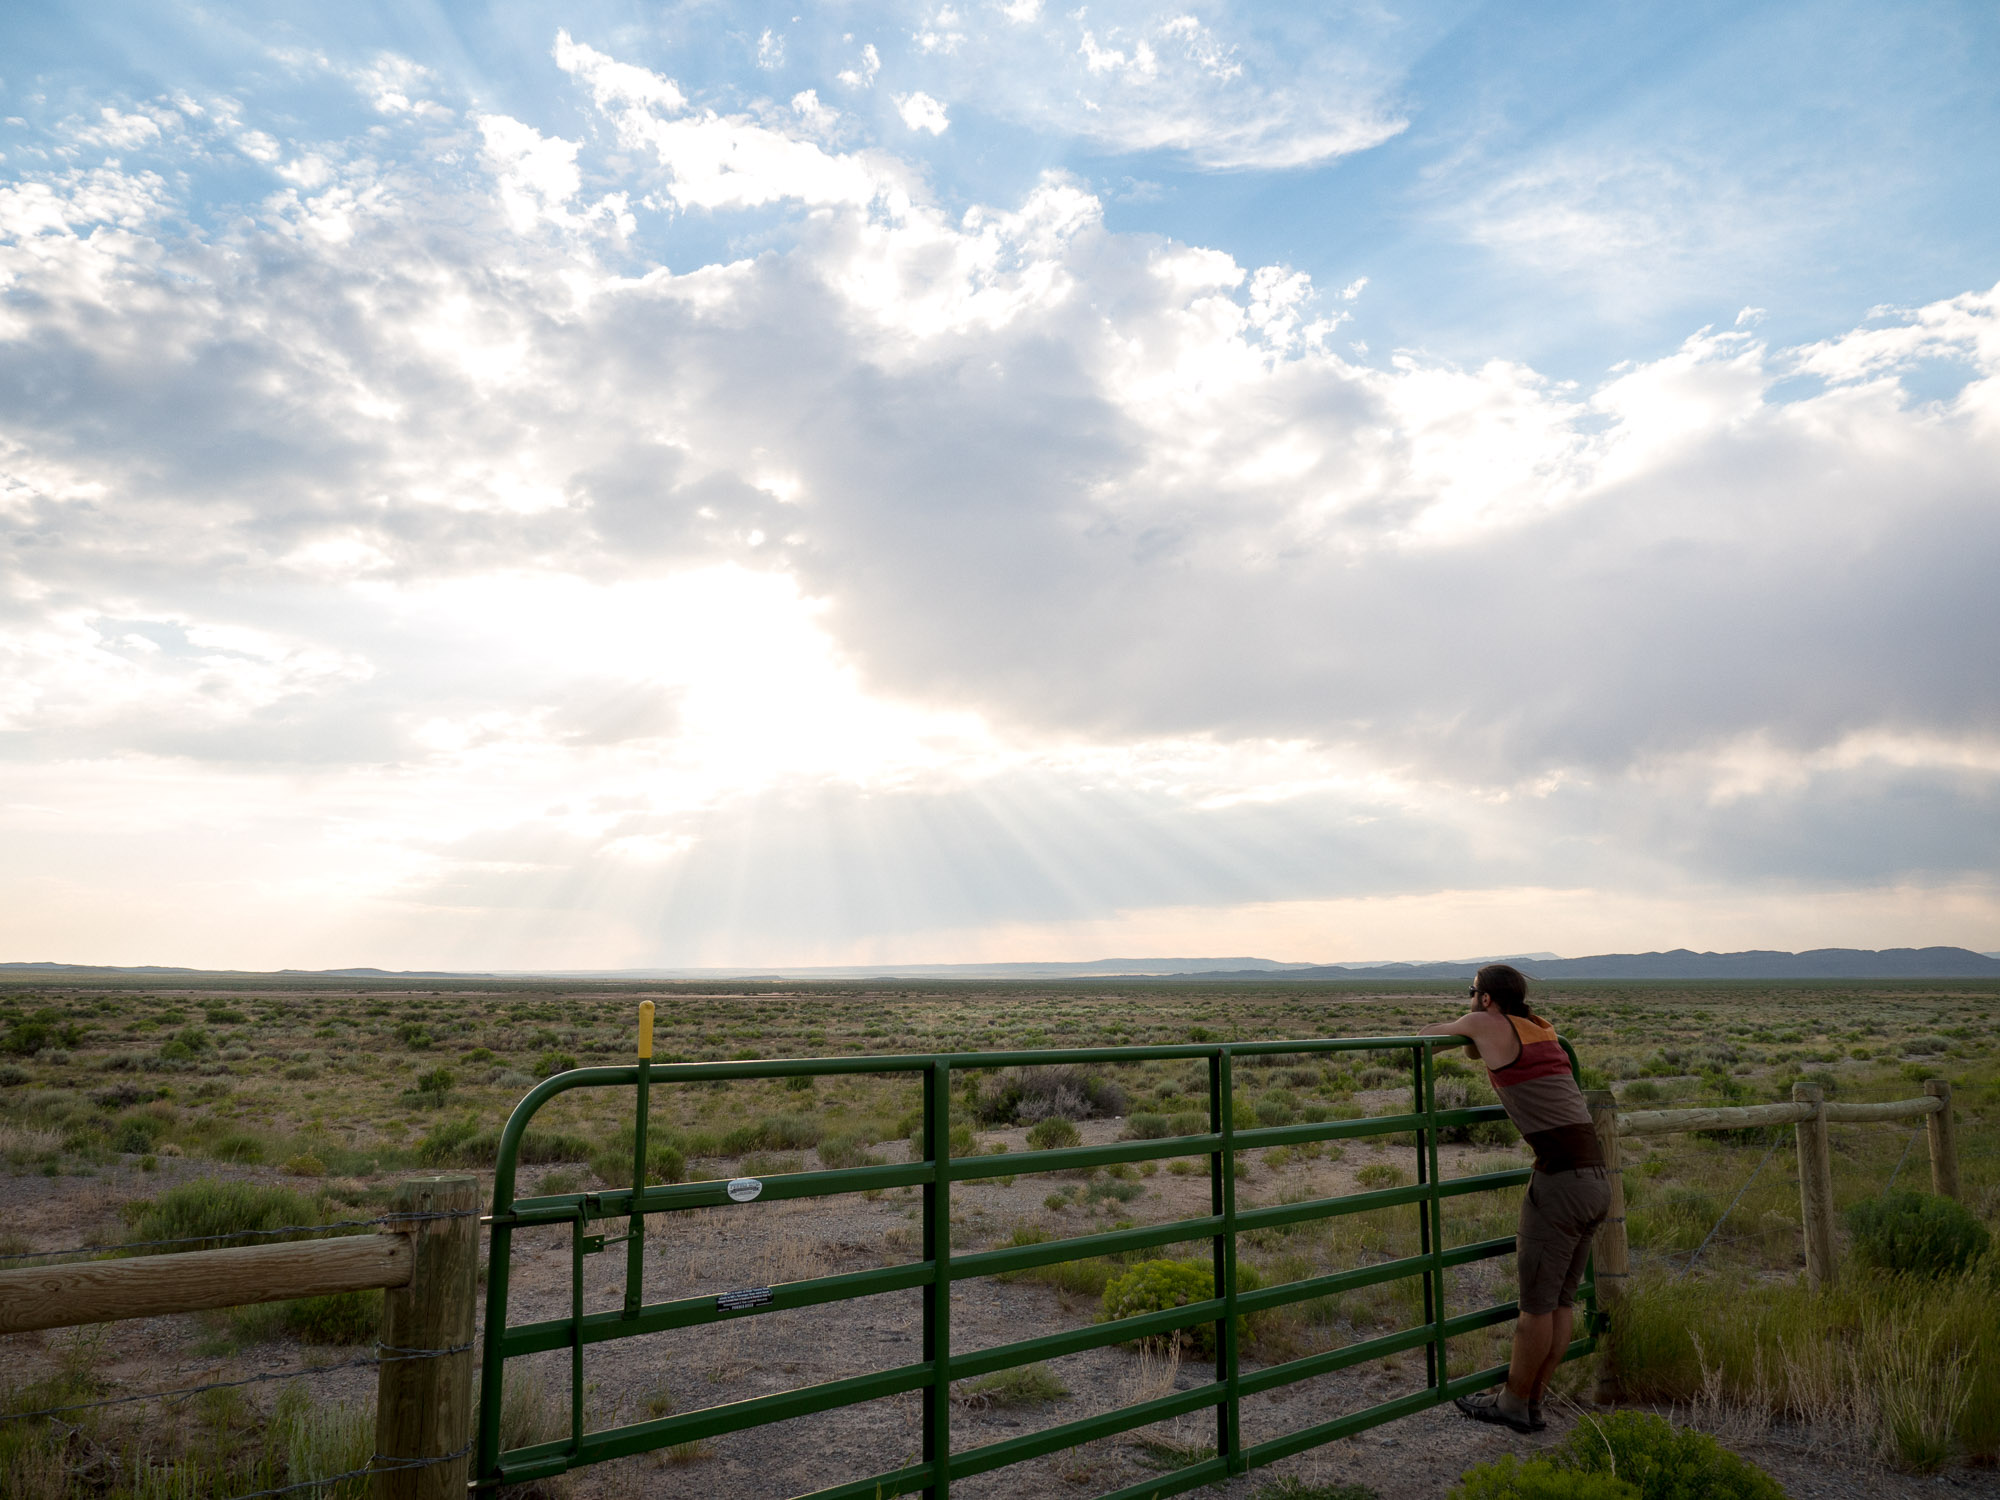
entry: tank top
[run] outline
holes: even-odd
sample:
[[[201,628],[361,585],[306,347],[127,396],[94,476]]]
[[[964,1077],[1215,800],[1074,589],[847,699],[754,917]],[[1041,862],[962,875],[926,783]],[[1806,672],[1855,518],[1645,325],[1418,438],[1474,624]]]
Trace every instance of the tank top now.
[[[1536,1171],[1551,1172],[1603,1166],[1603,1159],[1585,1100],[1570,1071],[1569,1062],[1553,1027],[1534,1018],[1508,1015],[1521,1046],[1518,1057],[1502,1068],[1489,1068],[1489,1079],[1510,1119],[1534,1151]]]

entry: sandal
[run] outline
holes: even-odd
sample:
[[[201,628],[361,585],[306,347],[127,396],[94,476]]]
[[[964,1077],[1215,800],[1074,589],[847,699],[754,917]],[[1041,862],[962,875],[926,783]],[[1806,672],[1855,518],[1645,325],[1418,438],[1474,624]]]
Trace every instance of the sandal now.
[[[1503,1425],[1525,1434],[1538,1430],[1531,1417],[1510,1415],[1500,1407],[1496,1392],[1488,1391],[1456,1398],[1455,1404],[1461,1412],[1475,1420]]]

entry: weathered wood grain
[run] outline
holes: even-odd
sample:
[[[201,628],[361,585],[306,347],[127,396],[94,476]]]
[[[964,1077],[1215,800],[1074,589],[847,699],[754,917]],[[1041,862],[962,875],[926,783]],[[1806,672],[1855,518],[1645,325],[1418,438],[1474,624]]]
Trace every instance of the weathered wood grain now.
[[[0,1271],[0,1334],[253,1304],[336,1292],[402,1286],[410,1280],[412,1264],[411,1246],[406,1236],[379,1234]]]

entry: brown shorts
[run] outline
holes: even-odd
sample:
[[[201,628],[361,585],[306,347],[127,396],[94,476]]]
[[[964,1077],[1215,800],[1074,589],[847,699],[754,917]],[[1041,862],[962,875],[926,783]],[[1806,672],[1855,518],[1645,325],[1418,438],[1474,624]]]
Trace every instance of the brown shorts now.
[[[1520,1208],[1517,1249],[1520,1311],[1540,1315],[1573,1305],[1595,1231],[1607,1215],[1610,1204],[1610,1183],[1604,1167],[1588,1167],[1550,1173],[1534,1171]]]

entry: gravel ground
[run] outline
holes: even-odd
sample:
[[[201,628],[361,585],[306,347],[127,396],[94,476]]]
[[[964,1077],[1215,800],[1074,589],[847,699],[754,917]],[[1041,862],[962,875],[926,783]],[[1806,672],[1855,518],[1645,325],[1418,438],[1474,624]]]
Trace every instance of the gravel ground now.
[[[592,1426],[639,1420],[661,1409],[691,1410],[912,1362],[918,1357],[918,1295],[902,1293],[594,1346],[585,1363]],[[653,1222],[645,1275],[648,1300],[760,1285],[913,1259],[917,1252],[916,1197],[884,1195],[701,1210]],[[566,1485],[574,1500],[687,1496],[710,1500],[773,1500],[912,1462],[919,1452],[918,1403],[914,1395],[728,1436],[691,1455],[655,1453],[578,1472]],[[1559,1442],[1585,1411],[1564,1405],[1552,1411],[1549,1432],[1529,1438],[1467,1421],[1446,1407],[1408,1417],[1205,1492],[1253,1497],[1279,1473],[1321,1483],[1361,1481],[1389,1500],[1443,1497],[1464,1467],[1510,1451],[1528,1454]],[[276,1344],[221,1358],[190,1353],[202,1329],[194,1317],[120,1323],[78,1333],[0,1338],[0,1354],[16,1374],[30,1373],[78,1335],[115,1395],[335,1362],[365,1351],[308,1351]],[[1826,1434],[1787,1428],[1760,1430],[1723,1422],[1727,1444],[1764,1467],[1798,1500],[1891,1500],[1949,1494],[2000,1496],[2000,1473],[1965,1469],[1925,1479],[1886,1471]],[[1186,1460],[1172,1457],[1214,1439],[1206,1412],[954,1484],[960,1500],[1069,1500],[1133,1484]],[[1150,1359],[1112,1347],[1053,1362],[1071,1397],[1039,1406],[953,1409],[954,1446],[962,1451],[1211,1379],[1207,1365]],[[157,1175],[119,1166],[89,1178],[14,1177],[5,1184],[10,1220],[29,1229],[33,1248],[118,1238],[120,1203],[198,1174],[274,1179],[272,1171],[162,1158]],[[1245,1437],[1254,1442],[1421,1388],[1424,1362],[1415,1352],[1246,1400]],[[1035,1283],[962,1282],[953,1295],[954,1347],[967,1350],[1090,1323],[1094,1306]],[[1005,1242],[1016,1223],[1044,1220],[1049,1178],[1025,1177],[955,1189],[956,1245],[967,1251]],[[509,1313],[514,1322],[565,1314],[569,1295],[567,1235],[518,1234]],[[1114,1211],[1145,1221],[1206,1212],[1206,1178],[1161,1174],[1145,1182],[1157,1195]],[[1284,1187],[1318,1194],[1351,1191],[1358,1168],[1407,1155],[1359,1149],[1287,1174]],[[624,1258],[614,1250],[586,1260],[586,1307],[613,1307],[621,1294]],[[552,1409],[566,1404],[566,1355],[515,1362],[509,1377],[542,1382]],[[320,1397],[372,1405],[375,1372],[362,1368],[312,1378]],[[1459,1289],[1473,1306],[1502,1294],[1509,1261],[1472,1268]],[[185,1403],[142,1404],[120,1419],[157,1425],[184,1420]],[[1445,1175],[1458,1175],[1492,1153],[1446,1149]],[[1250,1200],[1275,1201],[1279,1183],[1253,1171],[1243,1189]],[[1109,1226],[1074,1208],[1061,1218],[1068,1235]],[[1086,1141],[1116,1137],[1117,1122],[1086,1124]],[[989,1135],[1022,1150],[1020,1132]]]

